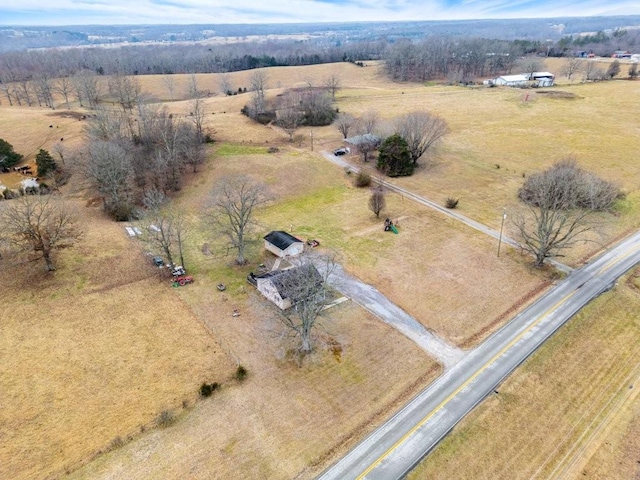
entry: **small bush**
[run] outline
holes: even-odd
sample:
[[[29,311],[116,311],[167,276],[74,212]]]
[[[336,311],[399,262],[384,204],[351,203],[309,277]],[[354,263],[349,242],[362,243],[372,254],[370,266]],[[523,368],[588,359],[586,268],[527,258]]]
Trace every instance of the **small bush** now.
[[[268,148],[267,152],[271,154],[277,153],[279,152],[279,148],[274,146],[272,146]]]
[[[119,436],[117,436],[110,442],[109,449],[109,450],[113,450],[117,449],[121,447],[125,444],[124,440]]]
[[[203,142],[207,144],[211,144],[215,143],[215,141],[211,135],[210,133],[206,133],[204,137]]]
[[[236,368],[235,379],[241,382],[241,381],[245,380],[248,374],[247,370],[244,366],[240,365]]]
[[[460,199],[455,199],[450,197],[446,199],[445,203],[445,207],[449,209],[454,209],[457,207],[459,200]]]
[[[169,410],[163,410],[156,419],[156,424],[158,427],[165,428],[171,426],[175,421],[175,417],[173,413]]]
[[[361,171],[357,175],[354,182],[356,187],[361,188],[370,186],[372,181],[370,174]]]
[[[216,382],[210,383],[212,384],[203,383],[200,388],[200,395],[205,398],[210,397],[213,393],[213,392],[219,388],[219,384]],[[236,374],[237,376],[237,371]],[[246,376],[246,371],[245,374]]]

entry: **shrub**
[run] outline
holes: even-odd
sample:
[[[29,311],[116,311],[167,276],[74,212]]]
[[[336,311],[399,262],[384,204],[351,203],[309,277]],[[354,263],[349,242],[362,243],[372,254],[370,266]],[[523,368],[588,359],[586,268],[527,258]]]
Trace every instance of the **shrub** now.
[[[360,171],[357,175],[354,181],[355,186],[359,188],[368,187],[370,186],[372,181],[371,176],[371,175],[366,172],[365,172]]]
[[[457,207],[459,200],[460,199],[456,199],[449,197],[448,197],[445,202],[445,207],[449,209],[454,209]]]
[[[235,379],[241,382],[245,380],[248,374],[248,373],[247,369],[243,366],[242,365],[238,365],[235,375]]]
[[[171,426],[175,421],[175,417],[173,413],[169,410],[163,410],[157,417],[155,422],[158,427],[165,428]]]
[[[109,449],[109,450],[113,450],[117,449],[121,447],[125,444],[124,440],[119,436],[117,436],[110,442]]]
[[[210,383],[212,384],[203,383],[200,388],[200,395],[205,398],[210,397],[213,393],[213,392],[219,388],[219,384],[216,382]]]

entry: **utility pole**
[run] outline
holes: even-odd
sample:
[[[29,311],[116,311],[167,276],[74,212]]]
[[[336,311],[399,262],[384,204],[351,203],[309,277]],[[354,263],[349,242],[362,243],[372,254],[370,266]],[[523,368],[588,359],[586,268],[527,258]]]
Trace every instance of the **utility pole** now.
[[[499,258],[502,239],[504,224],[505,221],[507,217],[506,211],[506,207],[503,207],[503,211],[501,225],[499,237],[499,240],[497,254],[497,258],[498,256]]]

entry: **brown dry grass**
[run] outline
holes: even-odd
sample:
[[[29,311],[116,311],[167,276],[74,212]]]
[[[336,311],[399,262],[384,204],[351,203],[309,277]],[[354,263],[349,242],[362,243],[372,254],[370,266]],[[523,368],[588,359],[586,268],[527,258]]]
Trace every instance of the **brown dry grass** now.
[[[165,280],[160,282],[140,251],[125,235],[123,227],[101,217],[100,212],[76,200],[75,207],[82,217],[85,237],[76,248],[59,255],[60,269],[51,277],[42,277],[39,268],[26,271],[13,269],[4,276],[1,303],[4,311],[0,354],[3,359],[0,375],[2,410],[0,414],[0,477],[16,479],[59,477],[65,470],[75,468],[102,450],[107,450],[113,438],[139,435],[141,426],[150,427],[162,409],[180,411],[183,401],[194,402],[202,381],[226,381],[235,368],[227,355]]]
[[[260,216],[264,223],[278,228],[293,229],[293,233],[305,239],[316,238],[327,249],[338,252],[341,262],[364,281],[375,286],[393,301],[439,335],[461,346],[468,347],[476,343],[507,319],[513,305],[521,306],[546,284],[545,273],[529,268],[529,258],[506,248],[501,257],[497,259],[497,242],[469,228],[394,194],[387,195],[387,210],[382,213],[400,224],[398,236],[383,231],[383,219],[377,219],[367,208],[369,189],[357,189],[344,181],[341,185],[300,193],[285,204],[278,204]]]
[[[621,281],[616,288],[597,299],[573,319],[499,388],[499,393],[488,399],[464,420],[409,477],[413,479],[478,478],[513,479],[550,478],[632,478],[637,472],[637,445],[638,381],[640,377],[640,290]]]
[[[200,317],[207,319],[248,369],[249,377],[242,385],[224,388],[210,399],[199,403],[184,420],[167,430],[154,432],[107,456],[98,459],[74,474],[69,478],[124,478],[133,479],[160,478],[226,478],[310,478],[390,414],[401,400],[405,400],[435,376],[438,368],[418,348],[395,331],[352,304],[344,304],[331,311],[332,321],[328,327],[342,350],[337,356],[321,348],[300,368],[286,358],[282,343],[270,328],[276,325],[267,319],[274,314],[263,300],[257,300],[252,308],[243,309],[240,317],[225,316],[214,321],[212,314],[218,311],[209,289],[184,289],[189,302],[197,304]]]
[[[181,301],[150,312],[185,311],[186,328],[198,328],[198,320],[215,334],[220,362],[228,373],[229,357],[248,365],[251,377],[245,385],[225,388],[211,400],[201,403],[173,428],[148,435],[78,471],[77,477],[92,478],[97,475],[139,478],[174,476],[210,477],[217,467],[227,477],[310,476],[309,465],[325,462],[360,436],[404,397],[430,381],[435,365],[403,337],[353,306],[338,307],[333,330],[345,350],[340,364],[323,348],[300,370],[283,360],[283,345],[270,336],[273,312],[252,297],[243,279],[249,270],[230,267],[228,258],[202,256],[200,248],[204,242],[220,247],[200,220],[205,195],[214,181],[229,173],[248,173],[267,182],[275,195],[275,205],[258,213],[266,230],[292,227],[296,235],[315,238],[337,253],[350,270],[377,287],[428,326],[462,346],[478,341],[544,285],[544,275],[527,269],[528,259],[510,251],[496,260],[495,242],[391,194],[388,214],[401,222],[401,235],[385,234],[366,208],[366,192],[352,188],[343,173],[309,150],[310,132],[305,128],[300,146],[291,146],[278,129],[253,125],[239,113],[249,95],[215,96],[206,99],[207,126],[215,131],[216,139],[238,143],[240,154],[215,158],[200,174],[189,179],[189,188],[175,199],[193,223],[188,263],[197,276],[197,284],[170,294]],[[625,100],[636,93],[633,82],[566,87],[583,98],[575,100],[532,97],[533,102],[522,103],[522,92],[505,89],[480,90],[392,83],[386,79],[378,65],[362,68],[347,64],[324,66],[268,69],[272,96],[281,88],[304,85],[310,77],[317,84],[332,72],[339,74],[345,87],[337,96],[340,110],[358,114],[375,107],[385,119],[423,106],[445,117],[453,129],[428,168],[398,182],[435,200],[458,195],[461,212],[497,227],[503,205],[510,205],[522,179],[521,170],[534,171],[552,163],[565,151],[587,157],[587,167],[620,182],[632,193],[619,209],[616,227],[610,227],[607,239],[637,225],[639,198],[635,185],[638,173],[627,159],[634,152],[628,136],[639,128]],[[65,252],[64,262],[75,274],[56,273],[57,285],[50,284],[50,308],[63,317],[65,298],[91,319],[94,305],[99,312],[117,311],[124,297],[142,302],[166,289],[143,275],[128,288],[116,287],[122,273],[113,275],[114,263],[125,273],[140,261],[138,251],[123,254],[132,247],[119,226],[95,216],[95,228],[87,229],[87,240],[76,249]],[[59,138],[48,131],[50,123],[63,131],[65,139],[79,139],[82,121],[61,117],[50,121],[49,110],[0,107],[2,136],[23,153],[51,147]],[[108,443],[114,435],[127,436],[129,404],[119,404],[110,430],[86,448],[74,443],[66,453],[50,453],[36,468],[63,468]],[[333,127],[313,128],[315,150],[340,144],[340,136]],[[169,98],[161,77],[139,77],[144,89],[157,99]],[[99,361],[116,365],[128,346],[124,341],[111,351],[97,348]],[[164,392],[153,398],[161,405],[194,390],[171,377],[177,393]],[[166,350],[150,348],[148,356],[193,354],[177,340]],[[241,153],[243,146],[284,146],[277,155]],[[199,77],[200,88],[216,92],[218,80],[213,74]],[[173,101],[166,108],[179,115],[189,114],[189,101]],[[234,86],[248,86],[248,72],[230,74]],[[251,244],[254,263],[264,261],[259,240]],[[139,333],[143,342],[154,338],[156,329],[146,325]],[[140,412],[136,425],[150,420],[157,410]],[[222,295],[213,290],[221,280],[231,287]],[[44,431],[35,419],[26,421],[37,435]],[[607,122],[594,131],[592,118],[607,118]],[[187,76],[175,77],[181,88],[186,91]],[[124,397],[115,389],[101,399]],[[235,308],[241,309],[240,321],[229,314]],[[23,449],[12,442],[0,448]],[[11,374],[1,382],[17,382]],[[86,368],[85,356],[76,367]],[[177,335],[176,326],[166,326]]]

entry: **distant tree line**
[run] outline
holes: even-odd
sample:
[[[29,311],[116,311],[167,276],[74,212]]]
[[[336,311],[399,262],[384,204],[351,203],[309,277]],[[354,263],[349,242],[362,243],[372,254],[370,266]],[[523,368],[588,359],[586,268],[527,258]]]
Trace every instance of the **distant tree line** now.
[[[473,78],[511,72],[516,61],[523,53],[523,47],[514,42],[477,39],[469,39],[463,40],[451,38],[438,38],[432,37],[419,42],[414,42],[403,40],[395,43],[386,49],[384,57],[389,74],[394,79],[401,81],[423,81],[435,78],[446,78],[452,83],[471,81]]]
[[[63,97],[67,105],[72,94],[89,108],[94,108],[97,103],[97,76],[130,76],[150,74],[221,73],[275,66],[297,66],[347,61],[361,66],[365,60],[384,60],[391,78],[400,81],[424,81],[432,79],[445,79],[451,83],[465,83],[479,77],[493,76],[512,72],[517,60],[525,55],[574,57],[578,51],[588,51],[598,55],[609,56],[618,49],[634,50],[640,43],[640,30],[618,29],[609,34],[601,32],[589,35],[565,36],[555,42],[525,39],[507,40],[431,35],[419,40],[391,37],[373,40],[326,43],[307,41],[283,40],[210,46],[204,45],[134,45],[115,49],[93,48],[29,50],[0,53],[0,92],[9,104],[53,106],[54,94]]]
[[[270,41],[262,43],[239,43],[213,46],[195,45],[165,45],[131,46],[114,49],[92,48],[15,51],[0,54],[0,79],[1,83],[33,80],[44,75],[52,78],[73,76],[87,71],[102,75],[122,74],[127,75],[195,73],[220,73],[252,69],[271,66],[290,66],[365,60],[380,58],[387,42],[359,42],[338,47],[329,47],[291,41]]]

